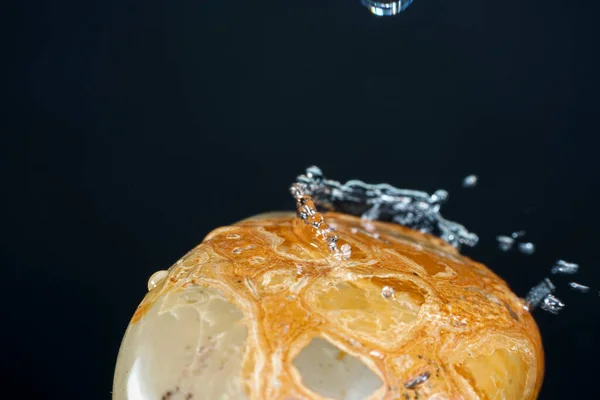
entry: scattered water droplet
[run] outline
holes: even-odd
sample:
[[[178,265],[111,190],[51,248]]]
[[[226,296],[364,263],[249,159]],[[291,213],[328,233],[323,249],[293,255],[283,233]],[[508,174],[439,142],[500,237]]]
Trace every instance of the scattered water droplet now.
[[[582,293],[588,293],[590,289],[589,287],[575,282],[570,282],[569,285],[572,289],[576,290]]]
[[[341,255],[343,260],[347,260],[350,259],[351,255],[351,247],[348,243],[344,244],[340,247]]]
[[[440,189],[435,192],[434,193],[430,198],[433,203],[438,204],[446,202],[449,196],[449,194],[446,190]]]
[[[388,286],[384,286],[381,293],[384,298],[388,299],[394,296],[395,292],[393,288]]]
[[[514,239],[510,237],[504,235],[500,235],[496,237],[498,244],[499,249],[505,252],[509,250],[513,247],[514,243]]]
[[[323,174],[320,168],[316,166],[311,166],[306,169],[306,176],[312,179],[319,179],[323,177]]]
[[[226,234],[226,239],[230,239],[231,240],[236,239],[240,239],[241,237],[240,235],[236,234],[228,234],[227,236]]]
[[[535,251],[535,246],[534,244],[530,242],[525,242],[527,243],[519,243],[519,251],[524,254],[530,255],[534,253]]]
[[[361,0],[361,2],[364,6],[370,10],[370,12],[377,16],[391,16],[396,15],[403,11],[411,4],[413,0]]]
[[[478,182],[478,177],[475,175],[469,175],[463,179],[462,186],[464,188],[472,188],[476,186]]]
[[[152,274],[148,281],[147,285],[148,287],[148,291],[150,291],[158,286],[159,283],[167,276],[168,272],[169,271],[163,270],[159,270]]]
[[[546,278],[531,289],[528,293],[525,300],[526,302],[526,308],[531,311],[539,306],[544,300],[547,296],[554,292],[556,288],[550,279]]]
[[[579,269],[579,265],[575,263],[568,262],[563,260],[558,260],[552,268],[551,271],[554,274],[562,274],[571,275],[577,273]]]
[[[564,303],[563,303],[557,298],[553,295],[552,294],[548,294],[543,300],[541,306],[542,310],[549,312],[553,314],[558,314],[564,307]]]
[[[520,231],[516,231],[511,234],[511,236],[514,240],[515,239],[525,236],[526,232],[527,231],[522,230]]]

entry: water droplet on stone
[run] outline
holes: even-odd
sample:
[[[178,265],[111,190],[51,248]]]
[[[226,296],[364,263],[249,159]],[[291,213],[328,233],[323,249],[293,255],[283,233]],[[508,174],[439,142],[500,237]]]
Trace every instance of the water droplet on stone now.
[[[167,276],[168,272],[169,271],[163,270],[159,270],[152,274],[147,283],[149,291],[157,287],[160,282],[161,281]]]
[[[469,175],[463,179],[462,186],[464,188],[472,188],[476,186],[478,181],[478,177],[475,175]]]
[[[393,288],[388,286],[384,286],[381,293],[384,298],[388,299],[394,296],[395,292]]]
[[[340,249],[342,257],[343,260],[347,260],[350,259],[351,255],[351,247],[350,245],[346,243],[341,246]]]
[[[380,359],[383,359],[384,357],[382,353],[376,350],[371,350],[369,354],[374,357],[376,357]]]
[[[513,247],[514,241],[512,238],[504,235],[500,235],[496,237],[498,244],[500,250],[505,251],[505,252],[509,250]]]
[[[582,293],[588,293],[590,289],[589,287],[575,282],[570,282],[569,285],[572,289],[578,291]]]
[[[411,4],[413,0],[361,0],[361,2],[365,7],[369,9],[372,14],[379,16],[391,16],[396,15],[403,11]]]
[[[552,267],[551,272],[554,274],[564,274],[569,275],[574,274],[578,272],[579,266],[578,264],[569,262],[562,260],[558,260],[554,266]]]
[[[412,379],[403,386],[408,389],[412,389],[425,382],[429,379],[430,375],[430,373],[429,372],[425,372],[421,374]]]

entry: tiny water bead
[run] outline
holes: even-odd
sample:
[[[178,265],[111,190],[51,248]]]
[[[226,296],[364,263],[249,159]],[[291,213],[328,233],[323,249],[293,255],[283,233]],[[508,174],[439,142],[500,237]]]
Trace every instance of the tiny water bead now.
[[[431,374],[427,371],[423,373],[412,379],[408,382],[405,384],[405,388],[410,389],[412,389],[421,384],[427,381]]]
[[[384,286],[381,293],[384,298],[388,299],[393,297],[395,293],[394,289],[388,286]]]

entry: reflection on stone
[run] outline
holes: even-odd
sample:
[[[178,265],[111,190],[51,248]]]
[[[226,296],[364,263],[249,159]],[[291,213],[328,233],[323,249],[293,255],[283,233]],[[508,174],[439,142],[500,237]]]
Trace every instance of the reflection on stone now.
[[[247,327],[240,323],[243,314],[217,290],[196,286],[191,286],[180,291],[166,294],[155,303],[142,320],[130,326],[123,341],[116,370],[114,399],[144,400],[159,399],[239,399],[244,397],[241,376],[242,357],[247,335]]]
[[[328,398],[339,400],[361,400],[366,399],[382,386],[381,380],[362,362],[356,358],[347,354],[326,340],[319,338],[315,338],[307,345],[295,359],[293,363],[301,376],[302,382],[310,390]]]

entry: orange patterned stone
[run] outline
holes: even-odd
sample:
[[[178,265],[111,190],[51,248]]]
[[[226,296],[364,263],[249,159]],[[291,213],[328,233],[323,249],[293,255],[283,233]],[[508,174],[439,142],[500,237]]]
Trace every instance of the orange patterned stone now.
[[[543,377],[543,352],[538,328],[523,303],[500,278],[483,265],[470,260],[442,240],[395,224],[368,221],[338,213],[324,213],[323,218],[338,238],[337,246],[347,255],[338,258],[315,232],[315,228],[290,213],[269,213],[216,229],[165,273],[154,275],[149,291],[133,317],[122,344],[115,373],[113,399],[356,399],[448,400],[453,399],[536,399]]]

